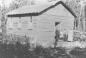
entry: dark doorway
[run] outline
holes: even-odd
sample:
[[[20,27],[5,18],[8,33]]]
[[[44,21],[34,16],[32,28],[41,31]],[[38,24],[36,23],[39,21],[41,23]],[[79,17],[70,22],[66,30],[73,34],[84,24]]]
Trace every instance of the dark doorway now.
[[[56,26],[61,23],[59,22],[55,22],[55,26]]]
[[[56,48],[58,40],[60,37],[60,31],[56,29],[55,32],[55,39],[54,48]],[[61,23],[59,22],[55,22],[55,27]]]

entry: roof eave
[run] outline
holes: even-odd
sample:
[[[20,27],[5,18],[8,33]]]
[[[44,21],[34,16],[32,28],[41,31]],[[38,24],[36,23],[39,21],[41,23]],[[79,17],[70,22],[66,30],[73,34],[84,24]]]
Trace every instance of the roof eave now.
[[[64,5],[66,4],[61,1],[57,2],[56,4],[49,7],[38,13],[39,12],[33,13],[29,13],[17,14],[8,14],[7,17],[22,17],[33,16],[37,16],[42,14],[50,9],[51,9],[60,4],[62,4],[72,15],[76,18],[77,17],[73,11],[66,5]]]

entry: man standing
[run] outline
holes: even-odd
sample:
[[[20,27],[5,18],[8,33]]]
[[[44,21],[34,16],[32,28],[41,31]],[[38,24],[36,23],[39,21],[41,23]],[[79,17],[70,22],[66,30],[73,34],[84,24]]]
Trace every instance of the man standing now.
[[[57,44],[59,37],[60,39],[60,32],[57,28],[57,26],[59,23],[60,22],[56,22],[55,25],[56,29],[55,34],[55,40],[54,47],[55,49]]]

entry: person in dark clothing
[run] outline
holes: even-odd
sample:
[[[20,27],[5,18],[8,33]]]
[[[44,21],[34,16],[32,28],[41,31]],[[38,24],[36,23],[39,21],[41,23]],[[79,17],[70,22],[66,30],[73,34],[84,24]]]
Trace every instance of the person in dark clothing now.
[[[57,42],[60,37],[60,31],[57,29],[56,29],[55,34],[55,39],[54,48],[56,48]],[[55,22],[55,27],[57,27],[58,24],[60,24],[60,22]]]
[[[60,38],[60,31],[58,30],[56,30],[55,35],[56,33],[55,38],[54,48],[56,48],[57,43],[59,38]]]

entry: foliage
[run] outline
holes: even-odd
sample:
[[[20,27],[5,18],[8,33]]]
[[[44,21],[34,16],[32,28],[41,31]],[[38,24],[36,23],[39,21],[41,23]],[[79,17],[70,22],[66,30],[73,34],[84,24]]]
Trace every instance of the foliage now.
[[[6,43],[2,43],[0,42],[0,58],[40,58],[41,56],[42,58],[58,58],[58,57],[63,57],[64,58],[64,55],[67,57],[67,55],[66,54],[65,51],[63,49],[60,49],[61,48],[53,49],[53,48],[43,48],[42,46],[38,46],[36,48],[34,48],[34,50],[31,51],[29,50],[30,48],[29,44],[22,45],[21,43],[18,42],[16,44],[6,44]],[[63,54],[65,54],[63,55]],[[69,58],[69,57],[68,58]]]
[[[66,0],[65,4],[66,3],[67,6],[68,4],[68,8],[69,7],[73,10],[71,11],[75,11],[74,12],[79,18],[80,14],[80,8],[81,10],[80,0],[67,0],[69,1]]]

